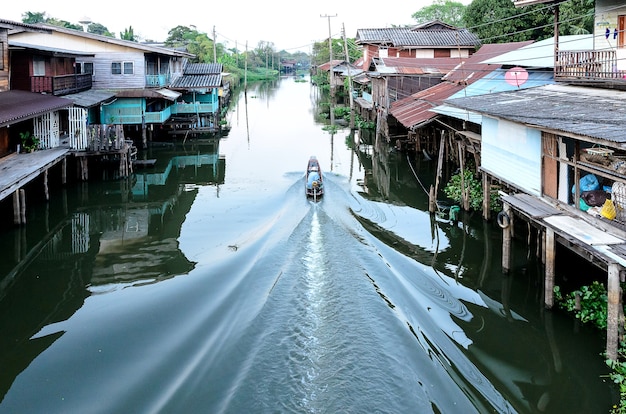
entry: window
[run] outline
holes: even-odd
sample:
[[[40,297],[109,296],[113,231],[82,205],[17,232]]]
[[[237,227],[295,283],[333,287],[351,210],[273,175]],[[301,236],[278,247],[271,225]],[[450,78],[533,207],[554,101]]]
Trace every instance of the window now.
[[[35,56],[34,58],[33,56],[33,76],[44,76],[45,74],[45,60],[44,58],[39,56]]]
[[[5,46],[4,42],[0,42],[0,70],[4,70],[4,46]]]
[[[134,66],[133,62],[112,62],[111,71],[112,75],[117,75],[121,74],[132,75],[134,72]]]
[[[93,63],[91,62],[76,62],[75,66],[76,72],[76,74],[93,74]]]

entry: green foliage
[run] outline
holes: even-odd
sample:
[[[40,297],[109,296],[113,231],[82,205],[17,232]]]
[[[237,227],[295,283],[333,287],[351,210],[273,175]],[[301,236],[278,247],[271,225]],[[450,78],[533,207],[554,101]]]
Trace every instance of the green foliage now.
[[[432,4],[421,9],[410,16],[415,19],[418,24],[434,20],[438,20],[456,27],[463,27],[463,17],[466,7],[466,6],[459,2],[448,0],[434,0]]]
[[[22,22],[28,24],[44,23],[47,19],[47,15],[46,12],[26,12],[22,14]]]
[[[611,413],[616,414],[626,414],[626,362],[623,362],[607,359],[606,362],[608,366],[613,370],[609,375],[609,377],[614,383],[618,385],[620,394],[620,400],[619,404],[612,407]],[[623,342],[620,345],[620,359],[623,361],[626,357],[624,350],[626,346]]]
[[[130,27],[124,29],[124,32],[120,32],[120,39],[124,40],[138,42],[139,38],[136,34],[135,36],[134,30],[132,26],[128,26]]]
[[[312,65],[317,66],[330,62],[330,56],[328,40],[318,42],[313,43],[312,55]],[[346,57],[343,39],[333,39],[331,40],[333,55],[333,60],[348,60]],[[363,55],[360,49],[356,44],[354,39],[345,39],[348,46],[349,61],[353,62],[359,59]]]
[[[474,0],[467,7],[463,18],[466,26],[471,27],[472,32],[484,43],[502,43],[532,40],[537,41],[553,37],[553,13],[546,10],[546,6],[542,4],[518,8],[509,0]]]
[[[560,307],[575,315],[575,317],[585,323],[591,323],[600,329],[607,329],[608,298],[606,289],[604,285],[598,281],[594,281],[590,286],[583,286],[578,290],[569,293],[564,295],[558,285],[554,287],[555,299]],[[611,413],[618,414],[626,414],[626,362],[614,361],[607,358],[606,363],[612,370],[608,377],[619,387],[620,395],[620,399],[619,404],[612,407]],[[620,342],[618,352],[621,360],[623,361],[626,356],[625,352],[626,348],[626,343]],[[576,309],[577,296],[580,298],[580,309]]]
[[[90,33],[101,35],[114,38],[116,36],[108,30],[108,28],[98,23],[92,23],[88,25],[87,31]]]
[[[34,135],[33,135],[28,131],[22,132],[20,134],[21,148],[24,150],[22,151],[30,153],[38,149],[40,143],[40,139]]]
[[[575,317],[585,323],[592,323],[600,329],[606,329],[607,325],[607,307],[608,299],[606,289],[600,282],[594,281],[590,286],[583,286],[578,290],[569,293],[564,296],[557,285],[554,289],[555,297],[560,307],[570,312],[574,313]],[[580,296],[580,310],[576,309],[577,296]]]
[[[594,0],[570,0],[561,4],[560,3],[559,26],[559,33],[562,35],[566,35],[589,34],[594,32],[594,24],[595,4]]]
[[[482,210],[483,196],[482,182],[478,176],[470,169],[465,169],[462,176],[460,172],[452,176],[444,189],[444,194],[452,200],[462,205],[463,203],[463,191],[462,183],[468,191],[469,205],[470,209],[477,210]],[[490,209],[494,211],[498,210],[500,207],[499,195],[493,190],[490,195]]]
[[[376,125],[377,124],[373,121],[365,121],[361,118],[359,114],[355,114],[355,126],[360,129],[367,129],[371,130],[375,129]]]

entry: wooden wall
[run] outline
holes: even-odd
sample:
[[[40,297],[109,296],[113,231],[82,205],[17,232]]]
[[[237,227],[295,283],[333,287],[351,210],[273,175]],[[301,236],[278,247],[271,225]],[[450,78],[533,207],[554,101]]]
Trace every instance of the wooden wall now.
[[[0,28],[0,88],[0,92],[9,91],[9,63],[8,40],[8,30]]]

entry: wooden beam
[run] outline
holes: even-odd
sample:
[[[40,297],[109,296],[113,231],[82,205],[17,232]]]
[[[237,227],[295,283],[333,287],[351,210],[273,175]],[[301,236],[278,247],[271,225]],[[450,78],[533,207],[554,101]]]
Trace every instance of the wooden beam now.
[[[620,280],[620,266],[615,263],[610,263],[608,267],[607,284],[608,288],[607,333],[607,339],[606,348],[607,358],[612,360],[617,361],[618,357],[619,333],[620,329],[620,309],[622,306]]]
[[[545,305],[547,309],[551,309],[554,304],[554,295],[555,273],[555,239],[554,230],[546,226],[545,237]]]

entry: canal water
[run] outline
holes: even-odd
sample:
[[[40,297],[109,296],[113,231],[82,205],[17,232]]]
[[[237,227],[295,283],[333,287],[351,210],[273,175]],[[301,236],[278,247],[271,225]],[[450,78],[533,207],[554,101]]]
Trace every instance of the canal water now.
[[[369,132],[353,134],[343,126],[333,134],[324,129],[324,99],[310,83],[284,77],[275,83],[255,85],[234,97],[228,120],[231,130],[220,139],[197,139],[152,147],[139,157],[156,161],[154,165],[136,169],[132,180],[95,182],[54,189],[51,201],[32,208],[24,228],[3,230],[0,241],[0,413],[607,413],[618,397],[603,361],[604,335],[557,311],[543,309],[541,267],[535,259],[533,240],[514,242],[512,272],[501,274],[501,232],[496,224],[483,222],[478,213],[461,215],[458,223],[427,213],[427,189],[433,181],[433,160],[407,158],[378,144]],[[304,198],[304,170],[310,156],[317,156],[325,175],[325,195],[318,203]]]

